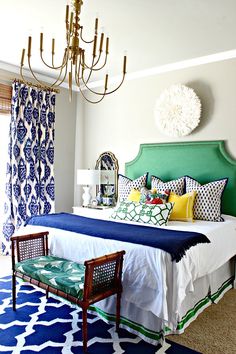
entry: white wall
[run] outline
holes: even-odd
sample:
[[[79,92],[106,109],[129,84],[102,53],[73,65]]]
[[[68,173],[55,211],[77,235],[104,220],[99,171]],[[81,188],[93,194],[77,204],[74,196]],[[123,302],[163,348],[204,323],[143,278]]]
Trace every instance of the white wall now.
[[[131,81],[126,81],[120,90],[106,98],[99,105],[92,105],[86,104],[84,108],[84,130],[86,139],[84,141],[84,159],[87,167],[93,167],[99,154],[107,150],[112,151],[119,160],[120,172],[124,172],[124,164],[134,158],[137,154],[141,143],[151,143],[177,141],[226,140],[228,149],[232,156],[236,158],[236,141],[235,137],[236,125],[236,102],[235,98],[236,86],[236,58],[219,62],[194,67]],[[154,109],[155,101],[163,90],[176,83],[181,83],[193,88],[201,100],[202,104],[202,115],[200,124],[191,135],[178,139],[173,139],[162,135],[155,125],[154,116]]]
[[[158,66],[183,60],[234,49],[235,47],[236,19],[236,0],[129,0],[85,0],[81,14],[81,18],[86,30],[93,29],[93,20],[97,12],[99,19],[99,26],[105,26],[105,33],[108,33],[110,37],[110,48],[109,55],[110,59],[107,66],[117,73],[121,72],[122,68],[122,56],[125,49],[128,53],[128,72],[136,71]]]
[[[64,211],[68,212],[72,212],[73,201],[74,197],[74,175],[75,153],[76,124],[77,108],[77,95],[74,93],[72,102],[69,102],[68,90],[60,88],[60,94],[57,94],[56,101],[56,112],[55,135],[55,162],[54,166],[55,180],[55,206],[56,212]],[[79,150],[79,143],[77,146],[77,150]]]

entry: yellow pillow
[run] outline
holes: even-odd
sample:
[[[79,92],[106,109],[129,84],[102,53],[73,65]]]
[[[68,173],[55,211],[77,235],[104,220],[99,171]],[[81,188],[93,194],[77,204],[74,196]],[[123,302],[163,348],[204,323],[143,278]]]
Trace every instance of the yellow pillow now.
[[[129,194],[127,199],[129,200],[127,201],[138,202],[140,201],[141,193],[140,191],[136,189],[132,189],[130,192],[130,194]]]
[[[172,212],[170,216],[170,220],[185,221],[193,222],[193,207],[195,198],[197,193],[196,191],[192,191],[192,192],[184,194],[185,195],[180,196],[172,192],[170,194],[168,201],[174,203],[173,211]]]

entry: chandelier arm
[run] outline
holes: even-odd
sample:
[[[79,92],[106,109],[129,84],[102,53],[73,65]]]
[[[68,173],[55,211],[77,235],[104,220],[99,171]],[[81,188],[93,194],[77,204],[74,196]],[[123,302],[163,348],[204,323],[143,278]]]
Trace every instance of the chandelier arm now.
[[[106,53],[105,60],[103,64],[103,66],[102,64],[99,68],[95,68],[95,67],[98,63],[99,61],[96,62],[92,69],[94,71],[98,71],[104,68],[107,62],[108,53]]]
[[[101,57],[101,53],[99,53],[99,57],[95,64],[93,64],[90,66],[87,65],[84,59],[83,58],[83,63],[82,65],[84,69],[88,69],[94,71],[98,71],[105,67],[105,66],[107,62],[108,53],[106,53],[105,60],[102,66],[98,68],[95,68],[95,67],[98,63]]]
[[[92,68],[94,64],[93,63],[95,59],[94,55],[93,57],[91,66],[92,67],[86,68],[90,71],[86,80],[86,83],[88,83],[91,77],[93,69]],[[84,70],[85,69],[82,69],[82,73]]]
[[[100,60],[101,56],[101,52],[100,51],[97,59],[95,63],[91,65],[90,69],[91,68],[92,68],[96,66]],[[94,56],[93,60],[93,62],[95,58]]]
[[[85,81],[84,77],[83,73],[84,75],[84,70],[82,70],[82,75],[81,79],[82,81],[84,86],[92,93],[96,95],[103,96],[101,95],[106,95],[107,93],[106,94],[106,90],[105,88],[104,93],[98,92],[91,89],[87,84],[86,79]]]
[[[76,84],[78,87],[80,92],[85,100],[90,103],[95,104],[101,102],[104,98],[106,94],[105,91],[107,90],[104,90],[104,94],[103,92],[101,99],[100,97],[97,101],[93,101],[89,99],[88,99],[81,88],[80,78],[79,77],[78,72],[76,72],[75,76],[75,80]]]
[[[81,78],[79,76],[79,71],[75,71],[75,80],[76,84],[80,89],[80,80]]]
[[[31,73],[35,80],[40,84],[42,84],[41,81],[40,82],[34,73],[31,67],[30,58],[28,55],[28,65]],[[52,87],[50,84],[49,87]]]
[[[80,92],[85,100],[90,103],[95,104],[101,102],[104,98],[106,94],[104,92],[103,96],[96,101],[93,101],[87,98],[83,92],[83,91],[79,85],[79,88]]]
[[[65,79],[67,74],[68,66],[68,62],[65,64],[67,65],[62,68],[61,69],[58,77],[55,82],[53,82],[51,86],[53,87],[54,86],[60,86]],[[64,74],[62,79],[59,78],[61,78],[62,70],[65,68]],[[60,81],[59,83],[57,82]]]
[[[58,67],[52,66],[46,63],[46,62],[43,57],[42,51],[40,51],[40,57],[45,66],[46,66],[51,69],[56,69],[54,70],[62,69],[64,68],[68,60],[69,54],[68,56],[69,51],[68,50],[68,46],[65,50],[65,52],[63,57],[62,64],[59,66]]]
[[[111,94],[118,90],[120,88],[124,81],[125,77],[125,73],[124,73],[121,81],[119,85],[114,89],[110,91],[106,92],[106,95]]]
[[[30,57],[28,57],[28,65],[31,73],[35,80],[41,85],[42,85],[42,82],[40,81],[39,80],[34,73],[32,69],[30,61]],[[50,88],[51,88],[55,86],[60,79],[63,68],[62,70],[62,67],[59,75],[56,81],[54,82],[50,85],[45,85]],[[67,69],[67,64],[66,66],[66,71],[63,79],[66,77]],[[64,80],[62,80],[57,86],[59,86]]]
[[[84,60],[83,62],[87,69],[97,70],[95,71],[97,71],[101,69],[106,65],[108,52],[106,51],[105,61],[103,65],[100,68],[94,69],[95,67],[99,62],[101,58],[102,52],[102,47],[103,43],[104,33],[102,33],[101,36],[100,43],[99,54],[97,59],[95,63],[94,63],[90,66],[88,66],[85,62]],[[94,62],[95,56],[94,54],[93,58],[93,62]]]
[[[103,95],[103,93],[95,91],[88,87],[87,83],[84,79],[83,73],[84,69],[82,72],[82,78],[81,78],[85,87],[92,93],[98,95]],[[107,95],[113,93],[120,88],[124,81],[125,77],[125,73],[124,71],[122,79],[119,85],[114,89],[110,91],[105,91],[105,95]]]
[[[94,42],[94,38],[90,41],[86,41],[83,37],[82,35],[83,27],[82,25],[80,28],[80,38],[84,43],[89,44],[90,44]]]
[[[95,68],[96,66],[99,62],[100,61],[102,52],[99,52],[99,56],[96,62],[93,66],[92,69],[94,71],[98,71],[105,67],[105,66],[107,62],[108,53],[105,54],[105,58],[104,62],[99,68]]]
[[[76,77],[77,78],[80,80],[80,76],[79,76],[81,69],[81,55],[80,53],[79,62],[79,66],[78,64],[78,60],[76,61],[75,70],[75,80],[77,81]]]

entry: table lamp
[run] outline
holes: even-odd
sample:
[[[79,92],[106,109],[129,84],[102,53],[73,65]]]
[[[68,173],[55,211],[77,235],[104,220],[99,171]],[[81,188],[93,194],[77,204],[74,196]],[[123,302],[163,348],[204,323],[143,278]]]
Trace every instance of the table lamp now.
[[[99,170],[85,169],[78,169],[77,172],[77,185],[82,185],[83,187],[84,192],[82,196],[83,202],[83,206],[85,207],[89,206],[90,202],[92,197],[90,193],[90,186],[94,185],[98,185],[100,182],[100,172]]]

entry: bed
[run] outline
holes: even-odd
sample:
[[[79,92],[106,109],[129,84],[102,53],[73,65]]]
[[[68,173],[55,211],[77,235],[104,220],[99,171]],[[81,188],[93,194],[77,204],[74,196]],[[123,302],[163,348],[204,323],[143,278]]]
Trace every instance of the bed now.
[[[222,200],[222,212],[225,222],[196,221],[192,223],[173,221],[168,223],[167,229],[174,230],[196,231],[205,234],[211,242],[197,245],[189,249],[179,262],[172,261],[169,253],[159,249],[132,243],[93,237],[81,234],[79,238],[75,232],[56,229],[49,227],[51,252],[58,256],[81,262],[85,260],[118,250],[124,249],[126,253],[123,271],[123,290],[121,310],[121,326],[129,331],[138,335],[152,344],[157,344],[163,336],[173,333],[182,333],[185,329],[205,308],[218,301],[226,291],[232,288],[235,279],[236,231],[236,163],[227,153],[224,146],[224,141],[206,141],[202,142],[169,143],[163,144],[141,144],[139,154],[134,160],[126,164],[125,173],[129,178],[134,179],[147,172],[151,175],[155,175],[164,180],[172,180],[184,175],[188,175],[198,180],[201,184],[226,177],[229,178]],[[108,322],[114,321],[115,303],[113,298],[108,298],[90,309]],[[40,231],[46,227],[29,225],[24,228],[24,233]]]

